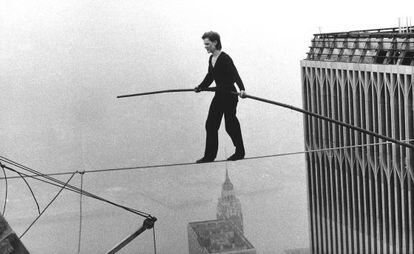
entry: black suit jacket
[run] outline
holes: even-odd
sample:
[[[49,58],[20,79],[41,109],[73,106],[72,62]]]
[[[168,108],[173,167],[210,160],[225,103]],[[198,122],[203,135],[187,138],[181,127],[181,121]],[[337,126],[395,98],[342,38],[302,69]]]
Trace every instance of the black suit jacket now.
[[[228,92],[232,91],[236,92],[236,87],[235,89],[234,83],[236,83],[240,90],[245,90],[244,85],[232,60],[230,56],[224,52],[221,52],[216,61],[216,62],[213,68],[212,61],[212,55],[210,56],[209,61],[208,73],[206,75],[204,79],[199,86],[200,89],[206,88],[211,85],[212,82],[215,81],[217,87],[217,91],[221,91]]]

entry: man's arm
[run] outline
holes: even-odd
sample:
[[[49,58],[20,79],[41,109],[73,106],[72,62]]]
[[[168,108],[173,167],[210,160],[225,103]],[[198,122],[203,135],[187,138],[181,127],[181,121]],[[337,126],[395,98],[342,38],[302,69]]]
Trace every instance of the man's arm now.
[[[196,92],[200,92],[201,90],[206,88],[210,86],[214,80],[212,73],[212,68],[210,66],[211,57],[210,56],[209,63],[208,72],[203,80],[195,89]]]
[[[245,88],[242,80],[241,79],[236,67],[235,66],[233,61],[230,57],[229,60],[230,70],[238,87],[240,91],[240,96],[241,98],[245,98],[246,97]]]
[[[210,70],[209,70],[204,79],[199,86],[202,89],[209,87],[212,84],[213,80],[213,76]]]
[[[237,69],[234,64],[233,60],[229,57],[228,58],[228,69],[233,77],[240,91],[241,90],[245,90],[244,84],[243,83],[237,70]]]
[[[196,86],[194,90],[196,91],[194,92],[199,92],[211,85],[213,81],[213,78],[211,72],[209,71],[206,75],[204,79],[201,83],[200,85]]]

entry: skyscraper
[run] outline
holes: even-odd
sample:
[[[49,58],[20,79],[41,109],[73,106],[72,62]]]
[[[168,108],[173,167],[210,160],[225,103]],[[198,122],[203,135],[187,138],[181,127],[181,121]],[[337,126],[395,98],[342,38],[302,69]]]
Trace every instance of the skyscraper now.
[[[231,220],[243,233],[243,219],[241,207],[241,204],[238,198],[236,197],[235,192],[233,185],[230,180],[227,169],[226,170],[226,176],[225,181],[222,186],[221,196],[219,199],[217,207],[217,219],[220,220],[226,219]]]
[[[304,120],[305,146],[307,150],[320,150],[306,153],[311,247],[312,253],[414,253],[414,193],[413,150],[389,143],[374,137],[305,115]],[[413,103],[414,97],[414,35],[412,27],[365,30],[314,35],[307,58],[301,61],[303,100],[304,109],[372,131],[392,138],[413,143],[414,135]],[[333,149],[337,147],[346,147],[341,149]]]
[[[192,222],[189,223],[187,229],[188,233],[189,251],[190,254],[206,254],[210,253],[235,254],[256,254],[256,251],[253,245],[248,241],[243,232],[243,218],[241,208],[241,204],[235,193],[234,187],[230,180],[227,169],[226,170],[226,177],[222,186],[221,195],[218,201],[217,208],[217,220],[212,220]]]

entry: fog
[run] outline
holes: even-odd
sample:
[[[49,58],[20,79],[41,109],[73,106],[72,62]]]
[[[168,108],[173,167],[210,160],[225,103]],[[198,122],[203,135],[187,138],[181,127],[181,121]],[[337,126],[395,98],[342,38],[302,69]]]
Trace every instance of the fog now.
[[[205,137],[204,125],[212,95],[208,92],[172,94],[116,99],[117,95],[175,88],[192,88],[200,83],[207,71],[208,56],[200,36],[207,30],[220,32],[224,51],[232,57],[249,94],[302,107],[299,60],[304,59],[314,33],[390,27],[398,26],[398,17],[407,16],[414,4],[409,1],[397,1],[400,13],[390,13],[389,4],[381,4],[376,1],[290,1],[279,4],[273,1],[192,1],[188,0],[152,1],[95,1],[81,0],[55,1],[10,1],[0,0],[0,155],[45,173],[89,170],[170,163],[193,162],[203,156]],[[148,213],[158,218],[156,225],[158,253],[188,253],[187,226],[188,222],[215,219],[217,202],[227,168],[242,206],[246,238],[256,247],[257,253],[281,253],[288,248],[305,248],[309,246],[305,160],[303,154],[262,159],[203,165],[143,169],[106,173],[84,174],[85,190]],[[302,114],[247,99],[239,100],[238,113],[246,148],[246,157],[304,151]],[[79,226],[79,195],[64,192],[22,240],[31,253],[77,253]],[[84,197],[83,202],[82,253],[104,253],[140,226],[143,219],[123,210]],[[9,180],[8,201],[5,217],[19,236],[38,214],[28,189],[22,180]],[[153,253],[152,233],[148,231],[133,241],[122,253]],[[57,192],[58,188],[29,180],[42,208]],[[225,159],[234,149],[223,125],[221,129],[218,159]],[[4,199],[5,181],[1,179],[0,200]],[[76,174],[71,184],[80,185],[80,176]],[[64,182],[69,175],[58,177]]]

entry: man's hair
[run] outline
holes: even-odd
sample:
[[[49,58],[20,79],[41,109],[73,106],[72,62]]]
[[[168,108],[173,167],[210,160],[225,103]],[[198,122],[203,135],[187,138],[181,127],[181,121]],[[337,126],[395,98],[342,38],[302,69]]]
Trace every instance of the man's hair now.
[[[222,47],[220,39],[220,35],[217,32],[211,31],[207,32],[205,32],[202,37],[203,40],[207,38],[211,41],[213,42],[215,41],[217,42],[216,47],[216,49],[221,50]]]

